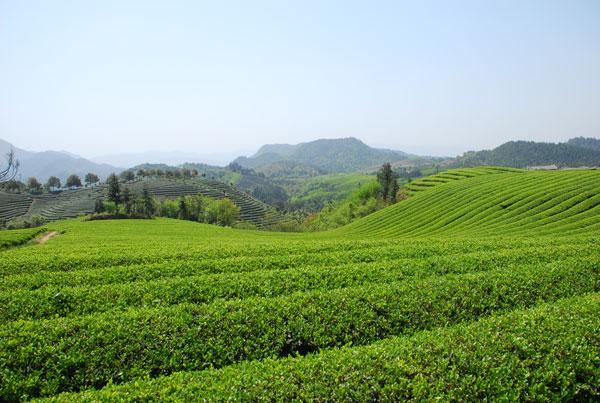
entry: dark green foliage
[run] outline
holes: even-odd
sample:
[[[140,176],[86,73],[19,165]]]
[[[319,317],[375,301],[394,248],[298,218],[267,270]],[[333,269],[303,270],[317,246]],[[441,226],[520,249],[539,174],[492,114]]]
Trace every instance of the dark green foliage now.
[[[23,192],[26,188],[25,184],[19,181],[12,179],[7,181],[3,182],[0,183],[0,188],[6,192],[17,193]]]
[[[118,177],[113,173],[107,178],[107,195],[108,201],[113,202],[116,207],[116,213],[118,213],[118,207],[121,201],[121,191]]]
[[[395,203],[396,199],[396,195],[398,191],[398,175],[392,169],[391,165],[392,164],[385,162],[377,173],[377,179],[380,185],[380,196],[383,201],[390,203]]]
[[[133,181],[135,178],[135,174],[133,170],[127,170],[120,173],[122,174],[119,175],[121,179],[127,182]]]
[[[78,176],[73,174],[68,177],[66,181],[66,187],[73,188],[77,188],[82,186],[81,178]]]
[[[45,186],[48,192],[49,191],[54,191],[60,189],[61,185],[61,182],[59,178],[55,176],[51,176],[47,181]]]
[[[96,174],[92,173],[87,173],[85,176],[85,182],[87,186],[98,183],[100,179],[99,178]]]
[[[485,165],[517,167],[522,168],[532,166],[537,166],[556,165],[559,167],[600,166],[600,150],[586,147],[582,147],[578,145],[579,141],[568,143],[541,143],[529,141],[509,141],[492,150],[485,150],[477,152],[469,152],[457,158],[456,166],[468,167]]]
[[[105,209],[103,201],[100,199],[96,199],[94,209],[94,213],[101,213],[105,211]]]
[[[100,387],[111,381],[117,383],[140,377],[229,365],[238,361],[302,354],[333,346],[362,345],[395,335],[411,334],[419,330],[447,326],[489,315],[493,312],[531,306],[540,301],[551,301],[598,290],[600,275],[594,265],[583,262],[576,266],[531,268],[431,278],[423,281],[316,292],[277,298],[260,298],[203,305],[182,304],[172,308],[131,310],[118,315],[104,314],[46,321],[13,322],[0,329],[0,338],[6,342],[0,347],[0,361],[4,369],[1,396],[5,399],[13,399],[19,396],[49,395],[85,387]]]
[[[567,141],[569,142],[566,143],[573,145],[594,150],[600,151],[600,139],[594,138],[576,137],[578,138],[573,138]]]
[[[43,188],[42,184],[34,177],[30,177],[27,181],[27,188],[30,193],[34,194],[38,194],[42,192]]]
[[[600,387],[598,318],[600,314],[600,300],[596,294],[585,297],[569,299],[554,304],[494,317],[473,323],[419,333],[410,337],[393,338],[365,347],[338,349],[308,356],[278,360],[270,359],[260,362],[249,362],[219,370],[180,373],[154,380],[140,381],[76,395],[62,395],[54,400],[68,402],[75,400],[90,401],[138,400],[159,401],[169,400],[182,401],[206,400],[210,401],[261,400],[266,398],[275,401],[582,401],[597,401],[600,397]]]
[[[127,216],[131,215],[133,208],[134,198],[130,191],[128,187],[124,186],[121,191],[120,198],[120,200],[124,207],[124,211]]]

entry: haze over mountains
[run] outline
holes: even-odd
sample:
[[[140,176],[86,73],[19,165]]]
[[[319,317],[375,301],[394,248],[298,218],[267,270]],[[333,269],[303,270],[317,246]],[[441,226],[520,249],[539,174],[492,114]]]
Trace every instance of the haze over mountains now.
[[[54,151],[32,152],[21,149],[1,139],[0,140],[0,161],[4,161],[5,155],[12,149],[20,163],[17,179],[25,180],[29,177],[36,177],[38,180],[45,181],[51,176],[58,176],[63,182],[70,174],[75,174],[81,177],[90,172],[96,173],[102,179],[106,178],[111,172],[117,172],[123,169],[103,163],[97,163],[65,151]]]
[[[401,151],[372,148],[356,138],[351,137],[340,139],[323,139],[295,145],[285,144],[274,144],[262,146],[252,157],[239,157],[234,162],[244,167],[255,169],[284,161],[305,165],[325,172],[334,173],[359,171],[378,166],[386,162],[393,162],[416,157]]]
[[[328,173],[362,172],[373,171],[385,162],[408,165],[421,163],[439,164],[443,166],[475,166],[486,165],[520,167],[551,165],[563,167],[600,166],[600,139],[577,137],[562,143],[549,143],[525,141],[510,141],[491,150],[471,151],[453,159],[430,157],[421,157],[397,150],[373,148],[358,139],[350,137],[338,139],[322,139],[294,145],[286,144],[265,144],[251,157],[237,157],[233,162],[245,168],[253,169],[270,177],[301,173],[311,176]],[[102,180],[112,172],[118,172],[145,163],[164,164],[170,166],[180,166],[187,162],[224,166],[226,162],[219,164],[218,161],[231,161],[228,157],[231,153],[210,156],[192,151],[184,152],[148,152],[115,154],[90,160],[65,151],[52,151],[34,152],[23,150],[0,139],[0,151],[1,159],[12,148],[21,164],[18,179],[23,180],[33,176],[44,182],[50,176],[56,176],[63,180],[72,173],[82,177],[89,172],[97,173]]]

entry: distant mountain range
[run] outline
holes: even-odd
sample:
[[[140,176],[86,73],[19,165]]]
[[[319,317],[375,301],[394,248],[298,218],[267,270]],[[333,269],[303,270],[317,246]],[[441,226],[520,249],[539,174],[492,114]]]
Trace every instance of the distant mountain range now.
[[[453,165],[466,167],[486,165],[515,167],[519,168],[554,165],[558,167],[580,167],[584,166],[591,167],[600,166],[600,139],[579,137],[570,139],[565,143],[551,143],[527,141],[511,141],[503,144],[491,150],[475,151],[468,152],[457,158]]]
[[[270,171],[272,164],[288,166],[293,165],[297,170],[303,164],[307,170],[316,170],[320,172],[334,173],[362,171],[376,167],[386,162],[393,162],[414,157],[404,152],[385,149],[372,148],[356,138],[351,137],[339,139],[323,139],[295,145],[283,144],[272,144],[262,146],[257,153],[250,157],[240,157],[233,161],[245,168]]]
[[[44,183],[51,176],[57,176],[64,182],[69,175],[74,174],[79,175],[82,179],[86,174],[91,172],[97,174],[101,179],[105,179],[111,172],[119,172],[123,169],[106,164],[96,163],[89,160],[64,151],[53,151],[33,152],[20,149],[5,141],[0,139],[0,161],[4,163],[6,154],[12,149],[20,163],[17,179],[25,181],[30,177],[35,177]]]
[[[487,165],[521,167],[552,165],[563,167],[600,166],[600,139],[577,137],[562,143],[549,143],[525,141],[510,141],[490,150],[468,152],[450,161],[439,158],[421,157],[394,150],[373,148],[353,137],[337,139],[323,139],[294,145],[286,144],[273,144],[263,145],[252,157],[238,157],[233,162],[245,168],[252,169],[271,178],[280,177],[310,177],[327,173],[362,172],[373,171],[385,162],[391,162],[394,166],[438,164],[442,166],[476,166]],[[32,176],[43,182],[50,176],[58,176],[63,182],[69,174],[76,174],[82,177],[89,172],[95,173],[103,179],[113,172],[120,172],[125,167],[131,167],[135,165],[126,162],[145,161],[152,161],[173,166],[182,166],[182,161],[196,164],[210,162],[208,158],[201,161],[202,155],[191,152],[183,153],[171,152],[144,153],[113,155],[114,165],[103,162],[95,162],[64,151],[31,152],[13,146],[6,141],[0,140],[0,162],[4,161],[4,157],[12,148],[21,164],[17,179],[25,181]],[[203,170],[214,172],[217,167],[205,166]]]

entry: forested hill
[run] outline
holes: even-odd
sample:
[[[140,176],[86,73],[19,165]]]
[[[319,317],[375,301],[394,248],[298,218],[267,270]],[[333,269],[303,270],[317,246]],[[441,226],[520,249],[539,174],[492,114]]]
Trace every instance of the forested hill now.
[[[455,165],[468,167],[485,165],[498,166],[507,166],[520,168],[536,166],[555,165],[559,167],[565,167],[600,166],[600,149],[594,149],[600,140],[579,138],[570,140],[566,143],[547,143],[527,141],[512,141],[505,143],[494,149],[466,153],[456,159]]]
[[[577,137],[569,140],[567,143],[573,145],[600,151],[600,139],[593,138]]]
[[[266,168],[270,165],[284,161],[290,161],[308,166],[318,170],[331,173],[360,171],[369,168],[378,166],[385,162],[393,162],[409,158],[409,154],[399,151],[372,148],[356,138],[322,139],[310,142],[293,145],[280,144],[274,145],[264,145],[253,157],[240,157],[233,161],[244,167],[249,168]]]

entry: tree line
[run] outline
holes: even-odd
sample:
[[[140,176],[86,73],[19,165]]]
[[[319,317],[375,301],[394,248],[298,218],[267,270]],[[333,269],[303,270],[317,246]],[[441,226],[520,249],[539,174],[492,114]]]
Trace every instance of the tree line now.
[[[239,217],[240,209],[237,205],[227,198],[221,199],[214,199],[200,195],[182,196],[175,200],[159,200],[151,196],[147,188],[144,186],[140,194],[133,193],[128,186],[122,186],[118,176],[112,173],[107,180],[107,200],[96,200],[95,213],[89,219],[140,218],[152,218],[157,216],[228,226],[235,224]]]

